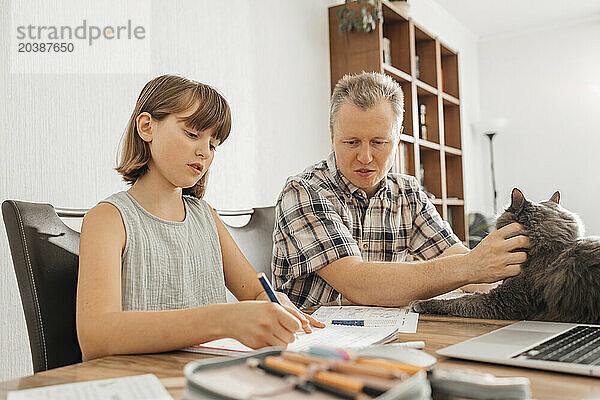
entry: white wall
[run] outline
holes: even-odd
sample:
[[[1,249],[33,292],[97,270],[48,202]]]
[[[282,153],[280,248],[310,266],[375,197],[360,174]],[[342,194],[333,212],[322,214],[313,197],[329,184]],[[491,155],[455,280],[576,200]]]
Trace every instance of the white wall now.
[[[562,23],[534,30],[482,40],[480,44],[481,111],[482,119],[501,117],[507,118],[507,125],[494,140],[499,208],[509,203],[511,189],[518,186],[528,198],[538,201],[548,199],[555,190],[561,190],[561,203],[567,208],[579,214],[586,225],[588,234],[600,235],[600,214],[598,206],[600,195],[600,180],[598,176],[600,169],[600,20],[597,16],[592,19]],[[486,186],[491,191],[488,180]]]
[[[10,4],[7,0],[0,0],[0,25],[3,39],[0,43],[0,88],[4,95],[0,100],[0,201],[9,198],[43,202],[72,207],[90,207],[109,194],[126,188],[114,170],[118,142],[139,93],[145,82],[162,73],[176,73],[214,85],[227,97],[233,111],[233,130],[229,139],[217,152],[206,198],[215,208],[243,208],[274,203],[286,178],[325,156],[329,150],[327,123],[329,88],[329,58],[327,4],[321,0],[262,1],[229,0],[220,2],[191,0],[172,2],[152,1],[152,24],[149,28],[152,40],[150,74],[97,74],[11,75],[9,70]],[[0,232],[0,368],[0,381],[32,373],[26,328],[4,228]]]

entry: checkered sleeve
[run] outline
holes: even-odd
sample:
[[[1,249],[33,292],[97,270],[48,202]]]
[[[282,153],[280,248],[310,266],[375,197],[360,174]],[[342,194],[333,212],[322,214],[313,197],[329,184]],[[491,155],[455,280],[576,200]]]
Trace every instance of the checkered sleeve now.
[[[420,259],[425,260],[431,259],[437,257],[448,248],[455,244],[461,242],[453,232],[448,222],[444,221],[437,211],[435,207],[421,188],[416,178],[412,178],[409,182],[410,189],[406,192],[413,198],[409,199],[409,203],[414,207],[413,228],[409,243],[409,249],[410,253]]]
[[[310,274],[339,259],[348,256],[360,256],[360,251],[358,245],[347,226],[343,223],[342,218],[328,199],[309,185],[301,181],[289,180],[280,197],[276,206],[276,218],[274,234],[274,274],[278,283]]]

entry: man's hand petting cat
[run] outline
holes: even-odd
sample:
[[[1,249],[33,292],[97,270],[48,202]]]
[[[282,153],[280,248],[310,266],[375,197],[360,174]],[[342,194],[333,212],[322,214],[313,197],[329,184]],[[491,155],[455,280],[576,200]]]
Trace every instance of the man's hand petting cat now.
[[[517,223],[512,223],[491,233],[484,239],[470,252],[464,255],[468,259],[469,271],[472,274],[470,282],[492,283],[503,279],[507,277],[519,274],[521,270],[521,264],[527,261],[527,254],[523,251],[514,251],[530,248],[530,239],[522,233],[523,229],[521,225]]]

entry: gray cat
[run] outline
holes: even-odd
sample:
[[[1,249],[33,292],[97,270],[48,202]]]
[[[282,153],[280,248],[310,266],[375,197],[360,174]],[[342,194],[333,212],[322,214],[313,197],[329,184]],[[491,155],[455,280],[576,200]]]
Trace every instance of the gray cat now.
[[[411,308],[416,312],[428,314],[447,314],[456,316],[487,319],[538,320],[600,324],[600,238],[582,237],[583,228],[579,218],[559,205],[560,195],[558,191],[547,201],[536,203],[527,200],[519,189],[512,190],[512,201],[510,206],[496,221],[497,230],[513,222],[521,223],[531,243],[527,260],[522,266],[521,274],[505,279],[501,285],[486,294],[479,293],[450,300],[428,300],[411,302]]]

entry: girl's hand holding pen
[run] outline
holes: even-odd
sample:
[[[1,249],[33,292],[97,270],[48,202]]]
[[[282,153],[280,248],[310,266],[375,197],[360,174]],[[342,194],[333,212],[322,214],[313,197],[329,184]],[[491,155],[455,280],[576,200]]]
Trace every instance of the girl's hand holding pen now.
[[[243,301],[235,304],[231,304],[231,312],[224,315],[226,331],[223,337],[232,337],[249,347],[256,349],[268,346],[276,346],[287,347],[287,344],[293,342],[295,338],[295,334],[301,327],[300,321],[292,314],[278,304],[268,301]]]
[[[324,328],[325,324],[317,320],[311,316],[299,310],[289,299],[286,294],[279,292],[275,292],[280,302],[285,309],[299,320],[305,333],[312,333],[312,327],[320,328]]]
[[[274,291],[272,286],[268,279],[264,273],[259,273],[257,277],[264,290],[257,298],[259,299],[264,298],[280,305],[297,318],[301,322],[303,330],[307,333],[312,333],[311,325],[320,328],[324,328],[325,324],[302,312],[296,307],[284,293]]]

